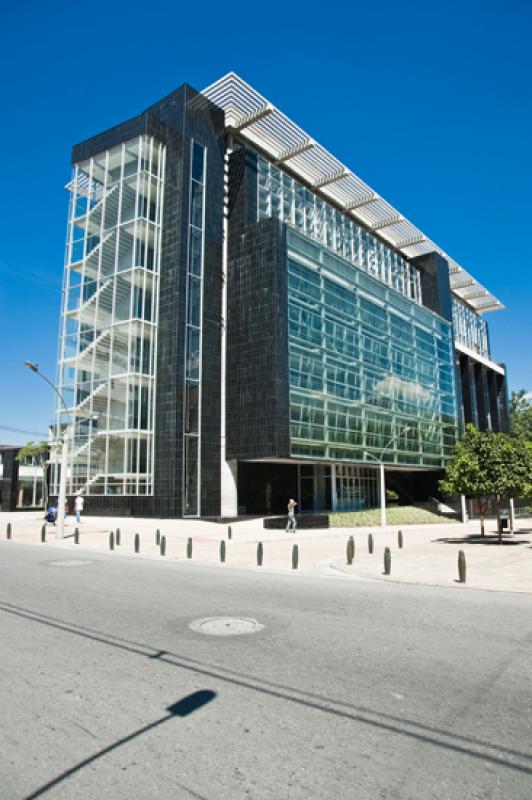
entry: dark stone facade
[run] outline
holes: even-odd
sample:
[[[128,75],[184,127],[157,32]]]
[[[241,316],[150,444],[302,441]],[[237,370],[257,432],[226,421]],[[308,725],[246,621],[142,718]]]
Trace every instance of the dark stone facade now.
[[[256,156],[243,147],[232,155],[230,161],[230,224],[228,274],[227,364],[227,457],[231,459],[284,458],[290,456],[289,433],[288,332],[288,304],[286,226],[274,218],[257,223],[256,186]]]
[[[201,450],[201,516],[217,516],[220,509],[220,334],[222,289],[224,112],[187,85],[183,85],[140,115],[74,147],[71,155],[74,163],[141,134],[152,135],[166,144],[166,171],[160,272],[156,400],[154,496],[89,496],[86,503],[89,513],[171,517],[183,515],[183,432],[186,287],[191,141],[195,140],[207,148],[204,270],[203,275]]]
[[[463,353],[457,352],[457,359],[462,401],[462,417],[465,425],[470,423],[480,430],[492,430],[496,432],[508,432],[508,404],[506,375],[499,372]]]
[[[425,255],[411,259],[411,263],[419,269],[420,273],[421,289],[423,305],[448,321],[452,323],[452,301],[448,263],[438,252],[432,252]]]
[[[456,352],[456,365],[457,401],[463,425],[470,423],[480,430],[508,431],[506,377],[478,361],[462,353]],[[420,271],[423,304],[452,323],[452,298],[449,275],[448,262],[439,253],[433,252],[410,260]]]

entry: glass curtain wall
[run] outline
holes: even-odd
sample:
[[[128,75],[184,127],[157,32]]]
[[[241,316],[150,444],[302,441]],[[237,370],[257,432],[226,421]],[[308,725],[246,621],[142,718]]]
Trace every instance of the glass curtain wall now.
[[[490,356],[487,323],[483,318],[476,313],[469,307],[455,298],[452,299],[452,309],[454,333],[456,341],[473,351],[489,359]]]
[[[69,443],[68,493],[107,494],[151,494],[153,490],[153,446],[159,269],[165,161],[165,147],[152,137],[140,136],[75,165],[69,188],[71,194],[64,288],[58,383],[67,407],[67,413],[57,408],[58,422],[67,432]],[[54,492],[58,491],[58,475],[56,469]]]
[[[321,243],[396,290],[421,304],[421,287],[419,270],[367,231],[268,161],[258,156],[258,220],[271,217],[278,218]]]
[[[335,472],[336,511],[358,510],[377,507],[379,503],[379,497],[378,482],[375,470],[362,467],[356,467],[345,464],[336,465]]]
[[[184,516],[196,516],[200,513],[199,504],[199,492],[201,428],[201,358],[204,243],[205,179],[206,149],[195,141],[191,141],[191,171],[189,205],[188,258],[186,307],[185,382],[185,394],[184,473]]]
[[[367,275],[347,261],[339,258],[293,231],[289,231],[288,295],[290,379],[291,453],[293,457],[374,463],[368,454],[392,464],[410,466],[441,467],[452,452],[457,437],[457,417],[451,324]]]

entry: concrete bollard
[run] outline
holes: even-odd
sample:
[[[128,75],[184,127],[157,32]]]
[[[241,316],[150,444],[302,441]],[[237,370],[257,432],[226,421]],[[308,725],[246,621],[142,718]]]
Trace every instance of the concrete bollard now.
[[[297,544],[294,544],[292,550],[292,569],[296,570],[298,567],[299,553]]]
[[[459,583],[465,583],[466,581],[467,573],[466,560],[464,551],[460,550],[458,554],[458,567]]]
[[[399,530],[398,533],[398,545],[399,549],[402,549],[403,547],[403,535],[402,530]]]
[[[74,532],[74,542],[75,544],[79,544],[79,528],[76,528]]]
[[[116,529],[115,538],[115,542],[117,546],[120,546],[121,544],[121,532],[119,528]]]
[[[160,539],[160,554],[161,556],[165,556],[166,550],[166,537],[163,535]]]
[[[46,526],[44,525],[42,525],[41,530],[41,543],[45,543],[46,541]]]
[[[140,537],[138,533],[136,533],[134,539],[134,551],[135,553],[139,553],[140,549]]]
[[[223,539],[220,543],[220,559],[221,563],[224,563],[226,559],[226,544],[224,540]]]
[[[188,559],[192,559],[192,551],[193,547],[192,538],[188,538],[187,542],[186,551],[186,555]]]
[[[384,574],[386,575],[390,575],[391,573],[391,553],[390,548],[386,547],[384,551]]]
[[[231,540],[232,538],[232,527],[230,526],[228,526],[228,532],[227,530],[228,539]]]
[[[346,552],[347,564],[350,565],[352,564],[354,556],[354,541],[353,536],[350,536],[347,542]]]
[[[372,533],[368,534],[368,550],[369,554],[373,554],[374,550],[374,541]]]
[[[263,544],[262,542],[258,542],[257,547],[257,566],[262,566],[263,564]]]
[[[9,523],[7,524],[6,533],[6,537],[9,541],[12,537],[12,528],[11,523]]]
[[[160,530],[158,529],[157,528],[155,538],[155,542],[157,546],[160,546],[161,538]]]
[[[114,537],[114,533],[112,530],[109,534],[109,548],[110,550],[114,550],[115,541]]]

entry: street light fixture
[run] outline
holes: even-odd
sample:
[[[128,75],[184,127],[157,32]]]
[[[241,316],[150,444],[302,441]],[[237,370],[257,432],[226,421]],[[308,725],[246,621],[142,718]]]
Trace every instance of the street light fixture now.
[[[62,443],[61,456],[60,479],[57,520],[56,533],[56,539],[60,539],[64,538],[64,516],[66,497],[66,478],[68,451],[67,436],[65,430],[65,435],[61,438],[60,431],[59,417],[56,417],[56,441]],[[24,361],[25,365],[49,385],[54,391],[60,400],[65,411],[70,418],[62,393],[57,388],[46,376],[41,373],[37,364],[31,361]]]
[[[381,526],[385,527],[387,523],[386,516],[386,500],[385,477],[385,469],[383,460],[383,456],[390,444],[402,435],[412,429],[410,426],[406,426],[390,439],[382,450],[379,458],[364,450],[364,455],[373,460],[379,464],[380,480],[380,506]]]
[[[59,419],[57,416],[56,421],[56,442],[61,442],[61,459],[57,522],[56,531],[56,539],[60,539],[64,538],[64,524],[66,497],[66,486],[68,455],[68,441],[69,427],[67,426],[61,436]],[[41,373],[37,364],[31,361],[24,361],[25,365],[49,385],[54,391],[60,400],[66,415],[70,420],[70,425],[74,428],[78,422],[97,420],[97,415],[95,415],[74,421],[68,411],[63,395],[58,389],[46,376]]]

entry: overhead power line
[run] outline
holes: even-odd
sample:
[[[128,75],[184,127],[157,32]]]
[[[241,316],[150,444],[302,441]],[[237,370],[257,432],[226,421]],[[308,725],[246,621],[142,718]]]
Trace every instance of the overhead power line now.
[[[18,433],[23,433],[31,435],[41,436],[46,438],[49,435],[46,433],[38,432],[15,428],[0,425],[0,429]]]

